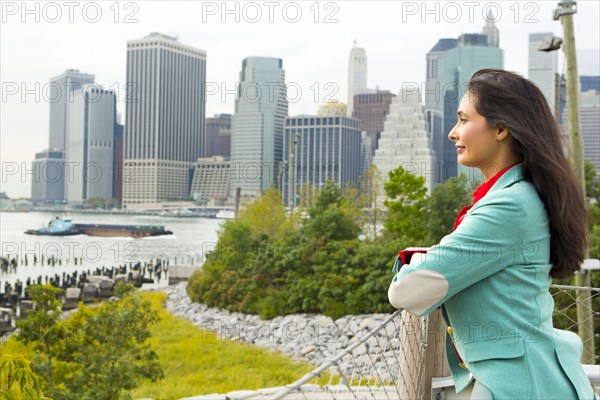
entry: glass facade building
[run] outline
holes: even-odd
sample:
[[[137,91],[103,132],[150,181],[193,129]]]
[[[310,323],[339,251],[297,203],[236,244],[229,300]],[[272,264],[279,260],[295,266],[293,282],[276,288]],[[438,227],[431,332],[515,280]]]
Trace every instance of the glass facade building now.
[[[259,57],[248,57],[243,60],[236,97],[235,112],[232,118],[231,129],[231,167],[233,176],[232,189],[240,187],[242,196],[255,197],[271,186],[279,186],[278,175],[281,164],[284,121],[288,113],[288,104],[285,91],[285,72],[282,67],[282,60],[277,58]]]

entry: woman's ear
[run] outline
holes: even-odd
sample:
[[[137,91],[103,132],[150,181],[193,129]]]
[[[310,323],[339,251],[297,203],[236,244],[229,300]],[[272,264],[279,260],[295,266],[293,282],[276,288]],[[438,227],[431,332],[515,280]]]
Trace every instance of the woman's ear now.
[[[509,132],[506,126],[502,125],[499,125],[498,127],[497,140],[500,141],[504,140],[508,136]]]

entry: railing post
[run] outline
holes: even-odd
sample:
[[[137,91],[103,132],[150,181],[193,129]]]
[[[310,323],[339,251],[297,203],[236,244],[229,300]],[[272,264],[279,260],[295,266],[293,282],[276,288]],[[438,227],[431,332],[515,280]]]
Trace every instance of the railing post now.
[[[445,354],[445,338],[446,324],[442,317],[440,309],[436,309],[427,316],[428,319],[426,325],[427,329],[426,336],[425,364],[424,367],[424,396],[421,398],[430,399],[431,397],[432,377],[444,377],[452,375]]]

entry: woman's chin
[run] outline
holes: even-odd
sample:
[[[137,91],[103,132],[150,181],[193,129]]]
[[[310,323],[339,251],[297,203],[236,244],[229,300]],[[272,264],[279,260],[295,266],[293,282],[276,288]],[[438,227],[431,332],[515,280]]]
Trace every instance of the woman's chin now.
[[[462,158],[462,160],[460,156],[457,158],[457,162],[461,165],[467,167],[476,168],[478,164],[477,162],[469,161],[468,159]]]

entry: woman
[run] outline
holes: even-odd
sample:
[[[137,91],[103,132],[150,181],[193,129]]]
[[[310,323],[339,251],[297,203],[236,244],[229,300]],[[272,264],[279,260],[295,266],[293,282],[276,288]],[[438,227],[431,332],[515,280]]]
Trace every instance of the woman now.
[[[440,306],[447,324],[446,351],[457,394],[475,380],[471,398],[513,399],[593,399],[593,390],[579,362],[583,347],[579,335],[552,327],[553,299],[548,289],[553,277],[570,277],[583,261],[587,245],[587,213],[583,194],[565,156],[558,126],[542,93],[533,83],[516,74],[501,70],[484,69],[473,75],[457,112],[458,121],[448,136],[456,145],[458,163],[482,170],[485,181],[474,194],[474,204],[463,209],[456,220],[454,230],[424,254],[415,254],[410,264],[403,266],[393,279],[388,294],[391,305],[423,317]]]

